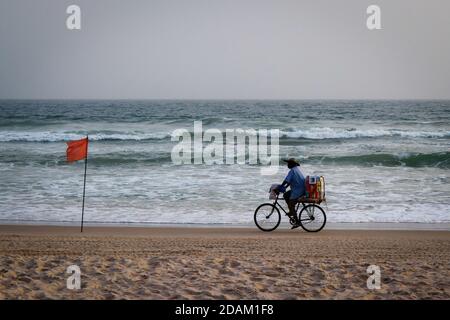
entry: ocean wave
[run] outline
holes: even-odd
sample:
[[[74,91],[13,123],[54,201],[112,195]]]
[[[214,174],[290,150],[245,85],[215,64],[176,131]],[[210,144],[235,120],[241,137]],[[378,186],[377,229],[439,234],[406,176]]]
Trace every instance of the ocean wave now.
[[[61,142],[80,139],[87,135],[83,134],[70,132],[23,132],[5,131],[0,133],[0,142]],[[162,140],[170,137],[169,133],[160,132],[150,133],[120,132],[108,133],[99,133],[89,134],[89,140],[94,141],[133,141],[156,140]]]
[[[279,136],[282,138],[299,138],[319,140],[324,139],[343,139],[366,138],[389,137],[418,138],[450,138],[450,131],[407,131],[395,129],[367,129],[365,130],[352,128],[348,129],[332,128],[310,128],[308,129],[304,129],[281,131]]]
[[[450,131],[407,131],[396,129],[358,129],[352,128],[346,129],[342,128],[322,128],[315,127],[306,129],[292,129],[280,130],[280,138],[288,140],[296,139],[315,140],[338,139],[373,138],[384,137],[419,138],[450,138]],[[85,133],[81,131],[0,131],[0,142],[59,142],[80,139],[84,137]],[[134,141],[157,140],[170,139],[172,132],[113,131],[112,130],[94,131],[88,131],[90,140],[95,141]],[[254,134],[264,134],[255,129]],[[225,136],[225,130],[221,130],[224,136]],[[251,131],[244,133],[252,135]],[[191,135],[194,133],[190,130]]]
[[[100,166],[111,166],[134,165],[155,165],[171,163],[171,153],[138,152],[130,153],[119,152],[117,153],[107,153],[100,154],[90,153],[88,159],[89,165]],[[65,154],[63,153],[59,153],[57,154],[16,154],[0,155],[0,163],[7,163],[13,165],[26,166],[30,165],[47,166],[53,166],[68,165]]]
[[[129,157],[122,155],[110,155],[92,156],[89,160],[89,164],[110,166],[119,165],[128,165],[153,164],[157,165],[171,162],[171,154],[161,154],[163,155],[143,156],[135,156]]]
[[[358,166],[411,167],[415,168],[424,167],[429,167],[445,169],[450,169],[450,152],[441,152],[439,153],[414,153],[392,154],[373,154],[330,156],[315,156],[300,158],[302,163],[310,165],[344,166],[349,165]],[[92,152],[89,156],[89,161],[90,165],[107,166],[136,165],[155,165],[172,164],[171,152],[150,152],[125,152],[105,153],[97,154]],[[30,153],[13,153],[0,155],[0,163],[6,163],[14,165],[36,165],[51,166],[66,165],[67,163],[64,152],[59,153],[40,154]],[[255,165],[259,166],[264,164],[247,164],[248,165]],[[280,158],[280,165],[283,165]],[[245,159],[248,160],[248,154]]]
[[[415,167],[433,167],[445,169],[450,169],[450,152],[442,152],[440,153],[433,153],[425,154],[419,153],[415,154],[411,153],[399,154],[367,154],[363,155],[330,157],[325,156],[323,157],[312,157],[303,159],[305,162],[314,163],[318,163],[328,165],[352,165],[375,166],[387,166],[392,167],[396,166]]]

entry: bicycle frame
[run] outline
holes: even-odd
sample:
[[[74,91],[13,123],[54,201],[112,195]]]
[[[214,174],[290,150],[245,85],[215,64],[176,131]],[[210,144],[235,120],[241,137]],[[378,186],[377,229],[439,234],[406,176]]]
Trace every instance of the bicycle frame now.
[[[289,215],[289,211],[286,211],[283,207],[278,201],[279,200],[284,200],[284,198],[277,197],[274,201],[273,204],[274,205],[278,208],[279,208],[287,215]],[[304,208],[305,206],[305,204],[301,202],[298,202],[295,208],[295,213],[297,214],[299,206],[300,206],[301,203]]]

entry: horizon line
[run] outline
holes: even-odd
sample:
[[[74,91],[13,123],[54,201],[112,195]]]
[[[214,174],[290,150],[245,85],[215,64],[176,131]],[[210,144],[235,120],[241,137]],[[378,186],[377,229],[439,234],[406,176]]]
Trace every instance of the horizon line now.
[[[0,101],[450,101],[450,97],[446,98],[0,98]]]

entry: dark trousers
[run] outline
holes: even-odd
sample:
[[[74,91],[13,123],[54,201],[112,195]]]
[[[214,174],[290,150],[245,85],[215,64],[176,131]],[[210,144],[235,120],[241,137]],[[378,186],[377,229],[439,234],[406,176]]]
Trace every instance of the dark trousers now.
[[[290,199],[291,193],[291,189],[283,194],[283,198],[284,198],[288,206],[289,210],[289,215],[294,215],[295,217],[295,206],[297,202],[297,199]]]

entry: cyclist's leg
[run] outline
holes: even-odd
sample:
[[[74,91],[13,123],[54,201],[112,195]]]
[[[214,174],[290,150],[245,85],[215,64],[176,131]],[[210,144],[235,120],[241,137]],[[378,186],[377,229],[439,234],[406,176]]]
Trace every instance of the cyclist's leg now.
[[[288,202],[288,206],[290,214],[291,215],[295,218],[297,218],[296,216],[295,207],[297,203],[297,199],[290,199]]]
[[[283,197],[285,201],[289,208],[289,202],[291,194],[291,190],[288,191],[283,194]]]
[[[289,199],[288,204],[290,214],[289,212],[289,217],[295,221],[292,226],[291,229],[294,229],[299,227],[300,225],[299,220],[297,216],[295,208],[297,203],[297,199]]]
[[[288,191],[283,194],[284,201],[285,200],[289,210],[289,213],[287,213],[291,216],[295,216],[295,206],[296,200],[294,200],[290,199],[291,195],[291,190]]]

